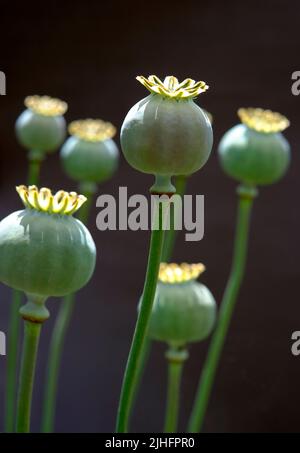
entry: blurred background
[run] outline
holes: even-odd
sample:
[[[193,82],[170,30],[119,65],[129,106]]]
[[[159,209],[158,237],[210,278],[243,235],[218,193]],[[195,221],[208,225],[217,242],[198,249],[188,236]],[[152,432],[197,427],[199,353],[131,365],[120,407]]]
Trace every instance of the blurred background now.
[[[0,209],[1,218],[22,206],[14,187],[25,182],[27,177],[26,151],[17,144],[14,132],[15,120],[22,110],[24,97],[31,94],[46,94],[66,100],[70,106],[66,116],[68,121],[89,117],[111,121],[119,129],[129,108],[148,93],[134,78],[138,74],[174,75],[181,79],[188,77],[208,82],[210,89],[198,98],[197,103],[213,114],[215,141],[212,155],[204,169],[191,177],[187,194],[205,194],[205,236],[201,242],[185,242],[183,234],[179,235],[174,258],[179,261],[203,262],[208,269],[200,278],[212,291],[219,304],[230,268],[236,209],[235,183],[223,174],[218,163],[217,145],[224,132],[238,122],[236,111],[240,106],[269,108],[280,112],[290,118],[291,126],[285,133],[292,146],[292,164],[286,177],[276,185],[261,189],[254,207],[246,275],[220,365],[204,428],[205,432],[290,432],[299,430],[300,379],[300,358],[290,354],[292,332],[300,329],[299,279],[300,222],[298,196],[300,187],[299,118],[300,97],[291,94],[291,73],[299,69],[299,1],[250,1],[145,2],[54,1],[43,3],[4,1],[0,3],[0,68],[7,76],[7,95],[0,97],[0,160],[1,164]],[[136,318],[137,302],[142,291],[149,240],[148,232],[115,231],[99,232],[95,225],[97,210],[94,206],[90,220],[90,227],[98,249],[96,274],[91,282],[80,292],[65,347],[59,387],[56,426],[57,432],[113,432],[122,378]],[[155,343],[132,421],[132,430],[136,432],[160,432],[163,425],[166,383],[165,345]],[[184,432],[208,342],[190,347],[190,357],[184,373],[180,430]],[[50,299],[48,305],[52,316],[43,327],[34,397],[32,429],[39,430],[45,367],[49,339],[60,300]],[[132,170],[121,155],[119,171],[114,178],[99,189],[99,193],[118,194],[118,186],[128,186],[128,194],[147,194],[153,178]],[[42,184],[54,189],[74,190],[77,186],[62,173],[58,153],[54,153],[43,163]],[[7,332],[10,289],[0,286],[0,330]],[[0,356],[0,408],[4,401],[6,357]],[[3,412],[1,408],[0,425],[2,430]]]

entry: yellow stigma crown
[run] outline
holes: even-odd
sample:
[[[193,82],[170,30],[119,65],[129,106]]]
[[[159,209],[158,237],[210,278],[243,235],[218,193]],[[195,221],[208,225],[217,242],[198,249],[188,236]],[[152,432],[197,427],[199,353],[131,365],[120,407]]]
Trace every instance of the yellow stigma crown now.
[[[71,215],[77,211],[87,199],[84,195],[79,195],[75,192],[67,192],[60,190],[53,195],[50,189],[46,188],[42,188],[39,190],[35,185],[29,186],[21,185],[16,187],[18,193],[25,206],[25,207],[52,214],[58,214]]]
[[[197,97],[200,93],[205,92],[209,87],[205,82],[201,81],[196,82],[192,79],[188,78],[180,83],[176,77],[172,76],[168,76],[162,81],[156,75],[151,75],[147,78],[143,76],[137,76],[136,79],[143,85],[152,93],[161,95],[162,96],[174,99],[184,99],[193,98]]]
[[[240,108],[238,111],[238,115],[242,123],[258,132],[267,133],[272,133],[281,132],[287,128],[290,124],[289,120],[284,116],[277,112],[274,112],[270,110],[264,110],[260,108]]]
[[[68,128],[70,135],[75,136],[83,140],[92,142],[103,141],[111,138],[115,136],[116,132],[116,128],[109,122],[105,122],[99,119],[87,119],[83,120],[73,121]]]
[[[159,273],[159,281],[171,284],[188,282],[188,281],[197,279],[201,273],[205,272],[205,266],[201,263],[193,264],[183,263],[179,264],[173,263],[168,264],[166,263],[161,263]]]
[[[41,96],[35,95],[26,97],[24,103],[26,107],[35,113],[45,116],[58,116],[62,115],[67,111],[68,107],[67,103],[59,99],[46,96]]]

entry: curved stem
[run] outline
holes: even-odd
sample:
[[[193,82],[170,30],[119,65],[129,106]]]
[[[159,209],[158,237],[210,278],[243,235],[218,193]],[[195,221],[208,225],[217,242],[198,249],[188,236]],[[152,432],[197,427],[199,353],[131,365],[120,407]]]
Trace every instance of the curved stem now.
[[[134,392],[132,406],[133,407],[136,401],[140,388],[144,374],[147,363],[148,362],[151,351],[152,341],[149,337],[150,336],[146,336],[145,344],[144,345],[142,350],[141,357],[140,365],[137,369],[136,385],[134,389]]]
[[[19,311],[22,299],[22,292],[14,290],[12,292],[12,301],[10,310],[9,323],[7,361],[6,384],[5,407],[5,433],[12,433],[14,430],[14,422],[16,403],[17,372],[17,365],[18,349],[20,333],[20,320]]]
[[[43,405],[42,422],[41,430],[45,433],[52,432],[54,425],[56,403],[59,373],[64,343],[68,328],[73,312],[76,294],[70,294],[63,298],[55,323],[50,342],[46,375],[46,380]],[[83,223],[87,223],[95,189],[94,186],[87,187],[82,185],[79,190],[87,197],[87,201],[83,205],[78,213],[78,217]]]
[[[164,233],[161,223],[158,229],[153,229],[151,233],[150,249],[143,293],[141,301],[140,308],[132,342],[124,375],[119,404],[116,428],[117,433],[125,433],[128,429],[129,419],[134,399],[135,391],[139,374],[138,370],[142,364],[142,360],[143,350],[146,340],[147,331],[156,289],[158,275],[162,250]],[[162,209],[161,203],[156,208],[156,219],[161,217]]]
[[[41,325],[40,323],[32,322],[25,319],[24,329],[25,328],[20,376],[18,400],[17,419],[16,432],[21,433],[28,433],[30,430],[30,423],[31,405],[33,389],[36,361]]]
[[[164,241],[162,256],[162,262],[170,262],[174,249],[177,234],[177,230],[175,230],[174,225],[174,216],[176,212],[173,205],[171,205],[170,210],[170,229],[166,231]],[[186,188],[187,182],[187,176],[177,176],[175,180],[176,195],[184,196]]]
[[[186,350],[177,350],[171,349],[167,352],[166,357],[168,361],[168,379],[167,400],[165,420],[164,431],[166,433],[177,433],[180,399],[180,390],[183,367],[184,362],[188,356]]]
[[[217,324],[211,340],[207,356],[203,368],[191,416],[188,427],[188,432],[193,433],[198,432],[201,430],[209,400],[217,368],[230,323],[240,287],[243,279],[246,261],[248,237],[249,231],[251,208],[252,210],[253,200],[256,195],[256,189],[243,186],[238,189],[239,199],[239,203],[237,224],[232,265],[230,274],[221,304]]]
[[[162,255],[161,262],[169,262],[172,258],[173,253],[177,234],[177,232],[174,228],[174,214],[173,205],[171,205],[170,210],[170,230],[166,230],[164,235],[164,239]],[[148,360],[151,351],[152,341],[150,338],[147,338],[141,354],[141,365],[137,371],[137,380],[133,400],[133,404],[135,403],[139,390],[144,373]],[[175,180],[176,193],[182,197],[184,196],[187,183],[187,176],[178,176]]]
[[[75,300],[75,294],[72,294],[65,297],[62,302],[54,327],[51,338],[46,375],[46,382],[43,406],[42,427],[42,432],[48,433],[53,431],[54,420],[58,382],[59,370],[63,349],[64,340],[72,314]]]

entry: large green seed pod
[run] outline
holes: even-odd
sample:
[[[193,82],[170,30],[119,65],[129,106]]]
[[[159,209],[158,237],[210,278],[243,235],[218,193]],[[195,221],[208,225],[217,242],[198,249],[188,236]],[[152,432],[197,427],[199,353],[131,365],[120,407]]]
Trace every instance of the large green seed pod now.
[[[206,338],[210,333],[214,325],[216,314],[216,304],[214,298],[208,288],[202,284],[199,283],[195,280],[204,269],[202,264],[189,265],[184,263],[179,265],[173,263],[168,265],[162,263],[160,269],[159,278],[151,318],[149,329],[149,336],[153,339],[166,342],[173,347],[180,347],[186,345],[187,343],[200,341]]]
[[[60,154],[63,166],[67,174],[73,179],[79,182],[83,182],[100,183],[110,178],[115,172],[118,166],[119,152],[117,147],[112,137],[116,134],[116,129],[112,124],[104,122],[100,120],[89,120],[76,121],[72,122],[69,127],[69,131],[71,135],[64,144]]]
[[[0,262],[0,281],[11,287],[42,298],[50,296],[62,296],[76,291],[85,285],[91,277],[95,266],[96,250],[94,242],[88,230],[79,220],[71,216],[84,202],[86,198],[73,192],[69,193],[60,191],[53,195],[49,189],[44,188],[39,191],[35,186],[20,186],[16,188],[25,205],[25,209],[13,213],[0,222],[0,254],[2,258]]]
[[[278,113],[267,110],[248,108],[250,109],[239,109],[238,114],[243,124],[236,125],[225,134],[219,145],[219,153],[221,165],[227,174],[237,180],[247,184],[256,185],[264,185],[271,184],[277,181],[285,174],[290,162],[290,145],[281,132],[289,126],[289,121],[283,116]]]
[[[155,175],[156,183],[152,190],[154,192],[174,192],[175,188],[171,185],[170,178],[175,175],[189,175],[197,171],[206,163],[211,151],[213,140],[213,135],[210,121],[204,111],[194,103],[193,99],[199,94],[207,90],[208,86],[203,81],[197,82],[188,78],[181,83],[173,76],[166,77],[163,83],[157,76],[151,76],[147,79],[141,76],[136,78],[150,91],[151,95],[140,101],[130,109],[123,123],[121,131],[121,144],[124,155],[130,165],[140,171]]]
[[[55,151],[64,141],[66,134],[66,123],[63,115],[67,109],[67,104],[61,100],[45,96],[30,96],[25,99],[25,105],[27,108],[19,117],[16,122],[16,131],[17,137],[21,145],[30,150],[41,154],[41,158],[47,152]]]

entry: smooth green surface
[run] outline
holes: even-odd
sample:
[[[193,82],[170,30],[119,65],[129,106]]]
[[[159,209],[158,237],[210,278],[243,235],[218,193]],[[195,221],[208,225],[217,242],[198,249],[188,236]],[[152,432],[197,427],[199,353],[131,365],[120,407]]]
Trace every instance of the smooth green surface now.
[[[4,429],[6,433],[10,433],[14,432],[14,426],[16,403],[17,373],[17,365],[18,349],[20,333],[20,318],[19,311],[22,299],[22,293],[12,289],[12,298],[9,317],[8,342],[7,355],[6,380],[5,405],[5,412]]]
[[[134,405],[138,397],[144,374],[150,355],[151,351],[152,341],[147,334],[146,338],[141,354],[140,366],[137,369],[136,386],[135,384],[134,393],[132,407],[134,407]]]
[[[117,433],[124,433],[128,431],[129,421],[135,395],[135,389],[138,384],[139,370],[142,365],[144,347],[147,340],[147,331],[151,314],[152,307],[154,299],[161,257],[163,242],[164,232],[161,228],[156,230],[152,230],[147,268],[143,293],[139,313],[129,354],[123,380],[118,410],[116,429]],[[155,215],[161,215],[162,208],[160,203]]]
[[[33,149],[38,150],[43,154],[47,152],[55,151],[64,141],[66,134],[66,123],[63,116],[45,116],[37,114],[28,109],[27,108],[19,117],[16,122],[16,134],[20,144],[29,150]]]
[[[41,160],[34,160],[30,159],[29,161],[28,168],[28,185],[38,185],[40,172],[41,166]]]
[[[273,183],[279,180],[286,173],[290,160],[290,145],[281,133],[260,133],[253,130],[242,124],[232,127],[223,137],[218,149],[221,165],[227,174],[237,180],[247,184],[260,185],[265,185]]]
[[[246,260],[250,217],[254,194],[253,189],[248,191],[245,187],[240,192],[237,224],[232,265],[230,274],[221,304],[216,327],[212,337],[207,355],[202,371],[192,412],[188,427],[188,432],[192,433],[199,432],[202,427],[214,381],[215,376],[230,323],[241,284],[244,275]]]
[[[0,226],[0,254],[6,258],[0,261],[0,281],[13,288],[21,290],[27,293],[48,296],[62,296],[78,290],[88,282],[94,270],[96,257],[96,250],[94,242],[89,232],[83,223],[71,216],[42,213],[32,209],[27,209],[15,212],[1,221]]]
[[[168,99],[158,95],[150,95],[133,106],[126,116],[121,129],[121,144],[124,155],[130,165],[140,171],[156,175],[186,175],[191,174],[200,169],[206,162],[212,149],[213,135],[211,125],[205,113],[191,100],[180,100]]]
[[[19,386],[18,400],[17,415],[16,432],[21,433],[26,433],[30,432],[30,424],[31,406],[33,389],[35,372],[37,354],[40,332],[41,328],[41,324],[28,321],[24,321],[24,335],[22,356]]]
[[[182,359],[174,357],[171,350],[170,357],[167,352],[166,356],[168,364],[168,373],[167,396],[166,412],[165,416],[164,431],[166,433],[176,433],[178,428],[178,424],[180,401],[180,391],[182,375],[183,368],[184,362],[187,357],[187,353],[183,355]],[[179,356],[182,355],[179,351]]]
[[[172,208],[170,210],[170,229],[165,231],[164,243],[162,257],[162,261],[167,263],[171,261],[173,253],[175,246],[176,239],[178,231],[174,229],[174,216],[176,212],[172,204]],[[176,195],[180,195],[183,198],[186,189],[187,181],[187,176],[177,176],[175,179]]]
[[[200,341],[206,338],[210,333],[214,325],[216,314],[216,304],[213,296],[207,287],[193,280],[187,282],[171,284],[158,282],[149,325],[148,335],[153,339],[166,342],[176,347],[184,345],[188,343]]]
[[[92,142],[82,140],[73,136],[67,139],[61,150],[60,155],[65,172],[67,173],[69,177],[79,182],[84,181],[100,183],[109,179],[116,171],[118,166],[119,154],[118,148],[112,139],[108,139],[104,141]]]
[[[42,421],[42,426],[41,428],[44,433],[53,431],[55,418],[55,412],[57,397],[58,382],[64,343],[68,328],[73,312],[76,296],[74,293],[68,295],[62,300],[51,337],[49,351],[46,375],[46,379],[43,404]],[[82,184],[82,192],[87,198],[87,200],[78,212],[78,217],[82,223],[87,224],[91,205],[93,198],[93,194],[97,187],[90,186],[86,184]]]
[[[70,294],[64,298],[61,304],[51,337],[47,367],[45,390],[43,404],[42,426],[41,430],[45,433],[53,432],[54,427],[55,413],[56,403],[59,372],[63,350],[64,341],[70,321],[73,311],[75,299],[75,294]]]

